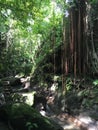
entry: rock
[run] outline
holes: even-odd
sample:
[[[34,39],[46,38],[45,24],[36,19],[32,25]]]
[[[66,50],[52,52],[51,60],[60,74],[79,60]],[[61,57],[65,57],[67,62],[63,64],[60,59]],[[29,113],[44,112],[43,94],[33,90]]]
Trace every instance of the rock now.
[[[23,103],[14,103],[16,104],[11,104],[5,105],[0,108],[0,118],[2,119],[3,116],[3,121],[7,121],[5,122],[9,121],[12,128],[16,130],[29,130],[27,129],[34,130],[63,130],[63,128],[58,125],[59,124],[53,122],[49,119],[45,117],[44,117],[37,111],[28,105]]]
[[[0,130],[9,130],[8,126],[4,123],[2,122],[0,122]]]
[[[1,84],[5,86],[5,85],[9,84],[12,86],[18,86],[22,85],[20,78],[11,76],[12,77],[6,77],[2,79],[1,80]],[[5,84],[5,83],[6,83],[7,84]]]

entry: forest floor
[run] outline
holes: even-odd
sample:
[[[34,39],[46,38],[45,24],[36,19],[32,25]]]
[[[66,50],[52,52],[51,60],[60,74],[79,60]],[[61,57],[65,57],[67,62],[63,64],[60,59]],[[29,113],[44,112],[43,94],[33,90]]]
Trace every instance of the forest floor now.
[[[65,130],[80,130],[79,126],[76,125],[73,121],[73,117],[68,117],[68,115],[63,113],[64,114],[54,115],[50,116],[51,119],[57,123]]]
[[[81,113],[81,115],[77,117],[73,117],[68,115],[69,114],[62,113],[58,115],[53,114],[53,113],[48,116],[48,118],[49,118],[57,123],[65,130],[98,130],[98,122],[97,122],[92,119],[91,118],[88,113],[89,112],[85,112],[83,113]],[[8,126],[2,122],[0,122],[0,130],[9,130]],[[84,114],[84,116],[82,115]]]
[[[47,118],[49,118],[60,125],[64,130],[80,130],[80,129],[72,120],[74,119],[71,117],[68,118],[68,115],[64,114],[61,114],[57,116],[58,115],[52,114],[48,116],[50,117]],[[0,130],[9,130],[9,128],[5,123],[1,122],[0,123]]]
[[[70,116],[68,113],[60,112],[58,115],[55,111],[54,113],[55,110],[54,110],[49,107],[49,109],[45,111],[40,111],[41,114],[44,115],[43,113],[45,113],[45,117],[46,116],[57,123],[65,130],[98,130],[98,113],[97,111],[89,110],[91,109],[86,109],[82,111],[79,111],[79,114],[76,116],[70,114]],[[7,125],[2,122],[0,122],[0,130],[9,130]],[[90,115],[94,115],[94,119],[92,116]],[[94,90],[92,89],[91,89],[92,91],[91,92]],[[73,98],[72,96],[71,100]],[[96,92],[95,90],[94,92]],[[90,95],[89,93],[88,95]],[[57,107],[56,105],[55,107]]]
[[[64,130],[98,130],[98,121],[96,121],[90,117],[88,112],[83,112],[81,113],[80,114],[80,115],[76,117],[70,116],[64,113],[60,114],[57,116],[56,115],[52,116],[51,115],[51,119],[52,119],[57,122],[58,122],[59,126],[60,124],[62,128],[63,127]]]
[[[65,130],[80,130],[78,126],[75,126],[77,125],[70,120],[73,118],[69,118],[68,120],[68,115],[66,120],[65,117],[66,115],[65,114],[61,115],[63,114],[56,116],[58,115],[53,114],[49,116],[49,118],[57,123]],[[1,122],[0,123],[0,130],[9,130],[9,128],[5,123]],[[65,115],[65,116],[64,117],[64,115]]]
[[[94,110],[87,109],[80,111],[79,109],[79,114],[77,115],[70,114],[70,115],[67,113],[62,113],[62,112],[58,114],[53,114],[55,113],[50,114],[50,118],[60,125],[64,130],[98,130],[98,112]]]

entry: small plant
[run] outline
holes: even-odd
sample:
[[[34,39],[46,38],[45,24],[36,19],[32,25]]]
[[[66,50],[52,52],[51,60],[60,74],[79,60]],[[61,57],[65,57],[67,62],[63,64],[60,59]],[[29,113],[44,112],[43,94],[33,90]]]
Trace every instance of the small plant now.
[[[25,102],[27,97],[25,96],[21,96],[23,95],[15,93],[11,95],[11,101],[12,99],[13,103],[20,102]]]
[[[31,130],[33,128],[37,128],[38,127],[36,123],[27,122],[26,125],[28,128],[28,130]]]
[[[71,78],[68,78],[66,81],[66,87],[67,91],[70,91],[72,87],[72,82]]]
[[[93,83],[94,86],[97,86],[98,84],[98,80],[94,80]]]

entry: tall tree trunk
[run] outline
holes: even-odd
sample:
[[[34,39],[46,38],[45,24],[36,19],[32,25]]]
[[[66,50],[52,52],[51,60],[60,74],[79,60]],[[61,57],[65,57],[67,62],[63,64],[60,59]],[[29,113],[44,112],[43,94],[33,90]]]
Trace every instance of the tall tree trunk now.
[[[75,7],[70,8],[69,14],[70,22],[70,35],[69,40],[70,38],[70,45],[67,40],[67,43],[66,40],[66,31],[67,33],[66,29],[69,29],[65,27],[64,33],[63,38],[64,36],[64,64],[65,68],[64,70],[67,75],[70,72],[74,74],[74,77],[77,77],[78,75],[82,76],[80,75],[85,75],[86,71],[85,73],[86,68],[86,64],[85,64],[87,59],[86,57],[87,53],[86,38],[86,29],[85,31],[86,25],[86,5],[85,0],[79,0],[76,5]],[[65,24],[64,21],[63,23]]]

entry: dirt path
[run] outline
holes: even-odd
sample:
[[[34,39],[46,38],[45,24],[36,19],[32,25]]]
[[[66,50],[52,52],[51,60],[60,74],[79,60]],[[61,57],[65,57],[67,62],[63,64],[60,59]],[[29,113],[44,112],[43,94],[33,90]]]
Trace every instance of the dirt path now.
[[[57,123],[55,124],[59,124],[64,130],[80,130],[80,129],[76,123],[74,122],[75,118],[72,118],[74,117],[67,115],[69,114],[62,113],[58,115],[57,115],[53,112],[52,111],[52,110],[48,108],[48,111],[44,112],[46,111],[40,111],[40,112],[42,115],[47,117],[55,122]]]
[[[65,130],[98,130],[98,114],[97,110],[96,112],[92,110],[91,111],[89,110],[81,111],[79,115],[77,116],[73,116],[69,115],[66,113],[61,113],[58,115],[54,114],[50,108],[50,110],[48,114],[46,111],[47,116],[51,119],[57,123]],[[92,116],[93,114],[93,118]],[[48,115],[49,114],[51,115]]]
[[[56,115],[52,116],[51,115],[51,119],[55,121],[57,123],[65,130],[79,130],[81,129],[77,126],[76,125],[76,124],[72,122],[73,121],[66,119],[68,118],[64,118],[59,115],[60,116],[54,116]]]
[[[51,116],[51,120],[52,119],[57,122],[58,122],[59,126],[60,124],[62,128],[63,127],[64,130],[98,130],[98,121],[97,121],[90,117],[88,112],[82,112],[84,113],[80,113],[80,115],[76,117],[69,116],[68,114],[63,113],[57,116],[53,115],[55,116]]]

